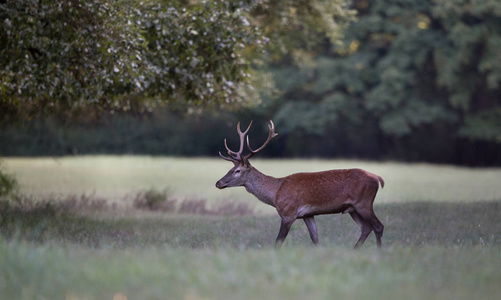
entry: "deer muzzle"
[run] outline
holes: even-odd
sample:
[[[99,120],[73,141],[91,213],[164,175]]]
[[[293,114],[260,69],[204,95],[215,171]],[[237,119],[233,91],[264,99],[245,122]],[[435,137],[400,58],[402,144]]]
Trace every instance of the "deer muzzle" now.
[[[218,182],[217,180],[216,186],[217,188],[222,189],[226,187],[226,186],[220,179]]]

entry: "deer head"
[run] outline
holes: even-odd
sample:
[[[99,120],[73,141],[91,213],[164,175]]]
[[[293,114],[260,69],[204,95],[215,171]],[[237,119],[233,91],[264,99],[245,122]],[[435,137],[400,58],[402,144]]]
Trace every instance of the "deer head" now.
[[[230,187],[243,186],[247,182],[249,175],[254,168],[250,165],[249,159],[257,153],[264,149],[271,140],[274,137],[278,135],[274,130],[274,124],[270,119],[269,134],[267,139],[262,146],[255,150],[253,150],[250,146],[249,138],[247,134],[249,131],[252,124],[252,120],[247,128],[243,133],[240,128],[240,123],[237,124],[237,130],[240,140],[240,144],[239,151],[237,152],[230,150],[225,139],[224,142],[225,147],[228,153],[228,156],[223,156],[220,151],[219,154],[223,159],[233,162],[234,166],[227,174],[216,183],[216,187],[220,189]],[[247,142],[247,146],[250,152],[250,153],[242,157],[242,153],[244,149],[245,139]]]

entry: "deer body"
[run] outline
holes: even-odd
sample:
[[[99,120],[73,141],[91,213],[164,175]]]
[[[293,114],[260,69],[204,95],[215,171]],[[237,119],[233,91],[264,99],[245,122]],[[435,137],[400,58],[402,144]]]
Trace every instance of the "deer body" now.
[[[242,133],[238,124],[237,128],[241,142],[240,152],[230,151],[225,142],[229,157],[225,157],[220,154],[224,159],[232,161],[235,166],[222,178],[216,183],[216,187],[222,189],[227,187],[244,186],[248,192],[252,194],[265,203],[275,207],[282,220],[279,233],[276,240],[276,245],[280,246],[285,239],[293,222],[299,218],[303,219],[308,229],[314,245],[318,243],[318,235],[314,216],[324,214],[349,213],[361,228],[361,235],[354,248],[361,246],[369,234],[374,231],[376,235],[377,245],[381,247],[381,242],[384,226],[377,218],[373,210],[373,203],[380,184],[384,187],[384,182],[382,178],[376,175],[360,169],[334,170],[310,173],[299,173],[280,178],[276,178],[263,174],[249,164],[248,158],[264,148],[275,135],[273,123],[271,121],[270,133],[267,141],[256,152],[249,147],[251,154],[242,158],[244,138],[250,127]]]
[[[288,216],[296,214],[298,218],[314,215],[324,214],[345,213],[353,211],[356,208],[361,210],[367,201],[372,203],[379,186],[379,177],[368,172],[358,169],[352,169],[348,170],[334,170],[312,173],[300,173],[291,175],[286,177],[276,195],[276,207],[279,214]]]

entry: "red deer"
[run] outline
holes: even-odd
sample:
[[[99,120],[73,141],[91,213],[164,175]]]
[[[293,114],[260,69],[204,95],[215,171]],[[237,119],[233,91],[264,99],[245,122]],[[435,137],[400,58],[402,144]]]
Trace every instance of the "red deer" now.
[[[324,214],[349,213],[353,219],[361,227],[361,234],[354,248],[359,248],[364,242],[370,233],[374,231],[376,236],[377,246],[381,248],[384,225],[378,220],[373,210],[373,203],[380,184],[384,188],[384,182],[381,177],[360,169],[331,170],[321,172],[293,174],[282,178],[275,178],[261,173],[250,164],[249,159],[254,155],[264,149],[271,139],[276,136],[274,124],[270,121],[268,138],[260,148],[253,150],[250,146],[248,134],[252,121],[246,131],[242,132],[238,122],[237,129],[240,140],[240,147],[238,153],[229,149],[225,138],[224,143],[229,156],[220,155],[223,159],[233,162],[234,166],[227,174],[216,183],[216,188],[223,189],[229,187],[244,186],[248,192],[252,194],[265,203],[275,207],[281,219],[281,225],[276,241],[276,246],[280,247],[284,241],[294,221],[299,218],[303,219],[306,225],[313,243],[318,244],[318,235],[314,216]],[[242,157],[246,135],[247,137],[247,146],[250,153]]]

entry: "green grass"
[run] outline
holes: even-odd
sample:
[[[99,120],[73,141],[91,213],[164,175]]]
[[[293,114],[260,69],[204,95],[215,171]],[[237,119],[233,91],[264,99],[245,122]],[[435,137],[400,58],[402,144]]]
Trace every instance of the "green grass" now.
[[[382,205],[377,211],[387,224],[383,250],[376,249],[373,235],[359,252],[350,250],[358,235],[357,225],[346,216],[324,216],[317,218],[322,245],[313,248],[302,222],[295,223],[288,240],[279,252],[271,248],[279,224],[276,217],[266,216],[236,218],[227,217],[171,216],[152,215],[139,218],[96,218],[62,214],[45,207],[29,212],[13,210],[4,215],[1,225],[3,237],[0,242],[0,293],[10,299],[112,299],[117,292],[132,299],[303,299],[332,299],[333,294],[338,299],[494,299],[501,293],[501,225],[499,221],[500,201],[466,204],[441,204],[427,203]]]
[[[319,247],[312,246],[304,225],[300,221],[295,223],[282,249],[277,251],[272,247],[279,223],[277,216],[256,216],[236,217],[147,214],[125,217],[107,216],[92,217],[60,211],[52,206],[42,205],[27,211],[17,208],[3,209],[0,221],[0,294],[9,299],[113,299],[114,295],[125,295],[129,299],[292,299],[332,299],[333,294],[338,299],[495,299],[501,292],[501,223],[499,217],[501,202],[455,203],[427,203],[383,204],[376,210],[386,225],[383,249],[376,249],[373,234],[359,252],[351,249],[359,234],[356,224],[346,215],[320,216],[317,220],[321,242]]]
[[[1,260],[8,260],[8,266],[2,264],[3,282],[2,295],[10,299],[109,299],[119,293],[131,299],[334,299],[428,299],[496,299],[501,292],[501,266],[498,248],[484,247],[480,249],[462,248],[428,247],[408,248],[398,247],[377,251],[366,249],[357,252],[341,247],[297,247],[275,251],[269,248],[260,250],[210,249],[155,248],[119,251],[82,249],[69,247],[61,248],[0,243]]]
[[[501,293],[501,173],[500,169],[475,169],[419,164],[375,163],[352,161],[288,160],[257,160],[255,166],[267,173],[279,176],[298,171],[312,171],[329,168],[361,167],[385,177],[386,185],[376,199],[376,213],[385,225],[382,250],[376,248],[374,235],[370,236],[360,251],[351,250],[359,235],[358,226],[347,215],[330,215],[316,217],[321,245],[313,248],[303,221],[296,221],[281,251],[272,247],[279,227],[279,218],[254,199],[215,189],[214,184],[229,168],[229,164],[219,160],[136,157],[78,157],[58,159],[5,159],[4,164],[8,171],[16,175],[24,192],[34,194],[37,201],[55,199],[52,195],[68,195],[91,194],[115,201],[127,201],[140,191],[154,187],[160,190],[166,188],[177,198],[201,198],[216,202],[233,201],[253,201],[258,209],[268,213],[243,216],[211,215],[183,215],[135,209],[122,206],[111,207],[91,206],[69,208],[53,202],[20,206],[0,204],[0,299],[372,299],[496,299]]]
[[[248,203],[265,212],[275,211],[263,206],[242,188],[219,190],[214,187],[217,180],[227,173],[232,164],[218,158],[175,158],[136,156],[85,156],[81,157],[47,158],[4,158],[5,169],[16,176],[24,192],[41,197],[56,195],[72,195],[91,194],[121,203],[129,201],[138,191],[153,188],[160,190],[167,188],[175,198],[203,198],[213,202],[236,200]],[[299,172],[346,168],[362,168],[382,176],[386,183],[385,189],[379,191],[376,203],[404,203],[424,200],[446,202],[488,201],[501,199],[501,168],[480,169],[422,164],[388,163],[342,160],[256,160],[252,164],[264,173],[277,177]]]

